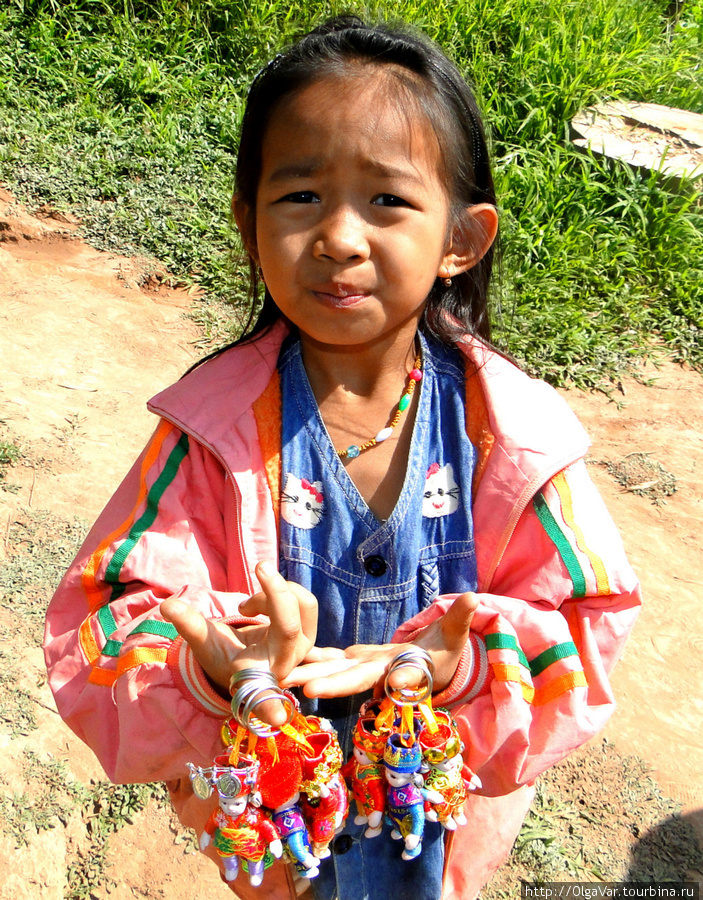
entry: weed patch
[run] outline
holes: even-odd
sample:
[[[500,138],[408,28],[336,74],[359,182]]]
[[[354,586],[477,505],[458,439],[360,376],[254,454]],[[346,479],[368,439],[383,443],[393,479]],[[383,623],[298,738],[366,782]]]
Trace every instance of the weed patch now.
[[[16,625],[17,631],[35,645],[41,644],[45,613],[51,595],[76,554],[87,531],[86,525],[78,519],[69,521],[46,511],[24,510],[9,528],[7,544],[12,548],[9,555],[0,566],[0,605],[8,611]]]
[[[7,492],[15,493],[19,490],[19,486],[7,481],[7,470],[19,460],[22,456],[20,448],[13,443],[4,440],[0,440],[0,489]]]
[[[665,497],[673,495],[677,489],[676,477],[659,462],[650,458],[650,453],[637,451],[627,454],[619,460],[606,463],[606,470],[626,491],[650,498],[655,505],[660,505],[665,502]]]
[[[646,765],[640,758],[621,756],[610,742],[604,739],[577,751],[538,779],[536,796],[508,861],[481,892],[485,900],[513,900],[519,883],[542,884],[549,881],[621,881],[628,882],[685,881],[688,873],[703,867],[703,850],[699,844],[692,824],[680,815],[680,805],[664,795],[650,776]]]
[[[22,687],[18,687],[17,683],[20,672],[19,668],[15,665],[13,656],[5,650],[0,650],[0,722],[9,732],[12,738],[28,735],[37,728],[36,718],[34,712],[34,702],[30,693]]]
[[[25,791],[0,796],[0,828],[12,837],[17,847],[27,846],[33,834],[56,827],[59,823],[65,826],[73,815],[82,817],[90,845],[78,851],[76,857],[68,864],[66,900],[86,900],[106,881],[104,870],[106,865],[109,837],[127,824],[131,824],[134,816],[152,801],[164,806],[169,800],[164,784],[116,785],[101,781],[85,785],[72,778],[64,761],[51,757],[43,758],[29,749],[24,755]]]
[[[91,841],[89,850],[78,853],[77,857],[68,866],[65,900],[83,900],[92,896],[97,887],[107,883],[105,873],[109,836],[133,821],[133,816],[152,800],[164,806],[168,801],[168,794],[164,784],[158,783],[126,785],[114,785],[107,782],[92,783],[83,811],[86,829]]]
[[[65,763],[55,759],[42,760],[33,751],[26,751],[24,755],[25,783],[27,790],[0,797],[0,827],[13,838],[18,848],[29,844],[30,835],[56,827],[57,823],[66,825],[72,809],[84,800],[85,790],[70,780]]]

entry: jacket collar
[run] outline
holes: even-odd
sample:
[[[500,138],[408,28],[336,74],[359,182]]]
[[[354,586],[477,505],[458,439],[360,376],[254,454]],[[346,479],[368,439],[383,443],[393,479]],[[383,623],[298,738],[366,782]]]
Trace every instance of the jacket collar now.
[[[240,466],[250,467],[252,442],[256,443],[256,428],[252,412],[252,406],[265,389],[276,366],[280,347],[289,329],[284,322],[278,322],[257,339],[226,351],[203,364],[151,399],[147,405],[149,410],[171,422],[209,449],[234,472]]]

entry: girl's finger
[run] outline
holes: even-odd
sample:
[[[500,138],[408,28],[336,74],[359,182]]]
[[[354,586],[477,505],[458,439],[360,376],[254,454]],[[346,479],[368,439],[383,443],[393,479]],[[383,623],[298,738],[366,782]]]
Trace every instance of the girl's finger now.
[[[313,698],[328,698],[348,696],[372,689],[382,677],[385,670],[383,664],[377,659],[365,662],[353,661],[354,665],[343,671],[321,677],[316,677],[306,682],[303,689],[306,696]]]
[[[473,592],[466,592],[458,595],[443,617],[439,620],[442,630],[446,648],[452,650],[464,646],[468,637],[473,617],[478,605],[478,596]]]
[[[296,667],[282,682],[283,687],[288,687],[305,685],[312,680],[324,678],[346,671],[358,665],[358,661],[342,657],[334,657],[304,664]]]
[[[244,647],[235,630],[224,624],[207,619],[194,607],[174,597],[163,602],[160,606],[161,613],[165,620],[171,622],[190,647],[195,658],[212,680],[222,687],[228,686],[232,661]]]
[[[303,661],[306,664],[319,662],[334,659],[346,658],[344,651],[340,649],[331,647],[326,647],[322,648],[313,646],[309,651]]]
[[[260,562],[256,568],[256,573],[268,601],[267,612],[270,622],[267,643],[271,670],[279,677],[286,676],[307,650],[306,646],[301,654],[300,640],[305,638],[301,616],[300,606],[289,585],[277,571],[270,562]]]
[[[318,611],[318,604],[315,596],[306,589],[295,583],[289,582],[288,584],[291,592],[298,600],[301,625],[304,634],[309,643],[309,649],[313,648],[317,635]]]
[[[240,603],[238,612],[244,616],[253,618],[259,616],[267,616],[268,602],[266,594],[262,592],[258,592]]]
[[[190,646],[194,650],[205,645],[209,637],[208,623],[204,616],[192,606],[176,598],[172,597],[161,603],[160,612],[164,619],[174,625],[178,632]]]

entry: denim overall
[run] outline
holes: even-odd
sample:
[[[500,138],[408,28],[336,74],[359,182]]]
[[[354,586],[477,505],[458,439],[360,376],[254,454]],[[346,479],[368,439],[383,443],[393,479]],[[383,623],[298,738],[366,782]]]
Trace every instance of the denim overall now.
[[[398,626],[432,603],[439,594],[477,589],[471,508],[471,484],[476,454],[466,434],[463,361],[458,351],[422,336],[423,376],[405,479],[396,507],[386,521],[377,520],[350,479],[325,429],[304,369],[299,341],[291,337],[283,346],[279,360],[282,401],[282,474],[280,568],[285,577],[308,588],[319,602],[317,645],[344,648],[356,643],[388,643]],[[355,826],[353,806],[344,832],[333,840],[331,857],[322,862],[319,876],[311,881],[317,900],[440,900],[444,857],[441,826],[427,821],[420,857],[402,861],[402,843],[391,840],[388,826],[377,838],[363,838],[364,826]],[[328,716],[337,728],[346,759],[351,753],[351,731],[366,694],[345,698],[303,702],[303,712]]]

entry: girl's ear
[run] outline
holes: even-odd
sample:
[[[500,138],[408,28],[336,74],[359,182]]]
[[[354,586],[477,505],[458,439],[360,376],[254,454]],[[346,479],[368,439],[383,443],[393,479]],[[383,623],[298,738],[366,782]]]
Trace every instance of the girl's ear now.
[[[236,194],[234,194],[231,204],[231,211],[235,220],[245,248],[251,258],[258,263],[258,256],[256,242],[255,211]]]
[[[483,257],[494,242],[498,228],[498,213],[496,207],[487,203],[481,203],[466,208],[451,232],[446,253],[442,260],[438,272],[440,278],[450,278],[474,267]]]

